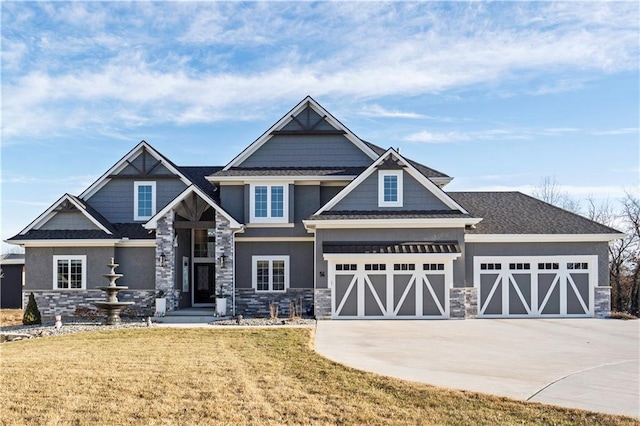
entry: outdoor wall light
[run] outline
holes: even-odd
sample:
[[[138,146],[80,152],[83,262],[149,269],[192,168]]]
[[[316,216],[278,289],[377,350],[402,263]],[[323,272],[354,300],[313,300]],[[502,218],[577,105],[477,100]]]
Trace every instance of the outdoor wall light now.
[[[159,266],[164,267],[168,266],[167,265],[167,259],[165,254],[163,253],[162,252],[158,258],[158,260]]]
[[[220,268],[224,268],[226,267],[227,257],[229,257],[224,254],[223,254],[218,258]]]

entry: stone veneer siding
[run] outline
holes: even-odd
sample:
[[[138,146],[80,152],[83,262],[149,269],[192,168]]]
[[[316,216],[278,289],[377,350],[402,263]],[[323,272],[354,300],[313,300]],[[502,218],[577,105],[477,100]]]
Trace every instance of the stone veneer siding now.
[[[595,286],[594,307],[594,314],[596,318],[605,318],[611,315],[611,286]]]
[[[52,317],[56,315],[73,316],[77,308],[81,308],[98,309],[92,304],[95,302],[102,302],[106,301],[106,293],[97,289],[90,290],[33,290],[23,291],[22,295],[24,306],[27,306],[29,294],[33,293],[37,304],[42,316],[47,317]],[[122,302],[133,302],[136,304],[124,309],[122,315],[132,314],[136,316],[146,316],[153,315],[155,310],[155,290],[123,290],[118,293],[118,300]]]
[[[228,295],[233,294],[233,271],[235,255],[234,249],[233,232],[230,227],[230,222],[216,210],[215,215],[215,255],[217,263],[215,270],[215,276],[216,294],[220,293]],[[221,265],[219,259],[224,255],[226,256],[224,269]]]
[[[155,254],[156,258],[155,281],[156,291],[164,291],[164,296],[167,300],[167,311],[172,311],[178,308],[180,292],[175,289],[175,257],[174,240],[175,234],[173,226],[174,218],[174,213],[172,209],[164,216],[158,220],[156,231],[156,250]],[[166,264],[164,267],[159,265],[159,259],[163,253],[166,259]]]
[[[452,319],[464,319],[466,311],[465,304],[465,288],[449,288],[449,302],[450,306],[449,313],[449,317]]]
[[[249,318],[266,318],[270,317],[269,303],[274,303],[278,305],[278,317],[287,319],[290,315],[290,307],[292,302],[298,304],[302,299],[302,314],[306,315],[307,309],[314,305],[314,293],[312,289],[289,289],[283,293],[273,293],[267,292],[263,293],[259,293],[252,289],[236,289],[235,293],[236,307],[236,314]]]
[[[331,289],[314,289],[314,305],[315,315],[316,319],[332,319],[331,295],[332,293]]]
[[[472,318],[477,318],[478,312],[478,289],[474,287],[464,287],[464,298],[465,314],[465,318],[471,319]]]

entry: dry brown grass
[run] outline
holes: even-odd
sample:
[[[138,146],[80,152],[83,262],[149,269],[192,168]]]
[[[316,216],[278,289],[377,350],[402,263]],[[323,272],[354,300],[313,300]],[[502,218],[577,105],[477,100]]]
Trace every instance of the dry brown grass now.
[[[354,370],[329,361],[313,352],[310,343],[312,332],[308,329],[187,329],[154,328],[94,332],[17,342],[0,345],[0,423],[8,425],[33,424],[168,425],[239,424],[499,424],[595,424],[599,425],[636,424],[632,419],[561,408],[421,385]]]
[[[0,309],[0,326],[5,326],[22,325],[23,311],[20,309]]]

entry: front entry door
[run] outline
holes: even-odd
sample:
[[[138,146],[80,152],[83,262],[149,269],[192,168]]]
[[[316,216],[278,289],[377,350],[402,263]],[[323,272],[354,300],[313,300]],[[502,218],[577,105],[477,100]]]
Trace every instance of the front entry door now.
[[[215,292],[215,263],[194,263],[194,285],[193,304],[211,304],[215,302],[213,297]]]

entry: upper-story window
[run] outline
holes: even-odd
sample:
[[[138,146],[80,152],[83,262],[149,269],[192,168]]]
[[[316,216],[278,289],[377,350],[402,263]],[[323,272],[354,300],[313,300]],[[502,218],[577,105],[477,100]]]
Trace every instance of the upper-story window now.
[[[156,212],[156,183],[151,181],[138,181],[134,183],[134,220],[149,220]]]
[[[402,170],[380,170],[378,173],[378,207],[402,207],[403,203],[403,174]]]
[[[288,222],[288,184],[251,184],[251,222],[260,223],[284,223]]]

